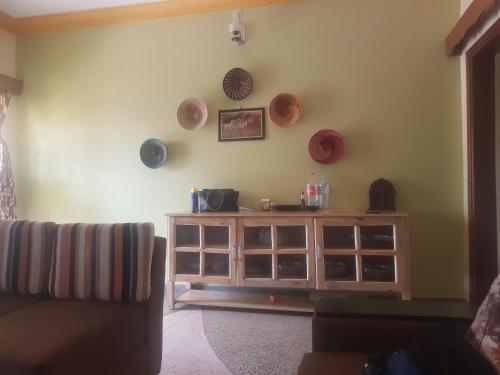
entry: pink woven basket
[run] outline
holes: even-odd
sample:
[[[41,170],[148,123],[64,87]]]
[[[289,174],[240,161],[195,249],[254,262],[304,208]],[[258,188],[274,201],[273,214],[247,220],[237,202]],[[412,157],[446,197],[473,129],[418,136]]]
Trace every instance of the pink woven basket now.
[[[317,132],[311,137],[309,144],[309,153],[313,160],[321,164],[332,164],[341,159],[344,154],[344,144],[342,136],[337,131],[330,129],[325,129]]]

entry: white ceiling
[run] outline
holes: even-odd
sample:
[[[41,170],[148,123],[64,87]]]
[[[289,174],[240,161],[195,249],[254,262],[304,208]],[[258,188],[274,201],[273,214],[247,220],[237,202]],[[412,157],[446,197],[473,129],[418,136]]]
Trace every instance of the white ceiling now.
[[[13,17],[24,17],[62,13],[85,10],[104,8],[143,3],[148,3],[164,1],[169,1],[167,0],[0,0],[0,11],[4,12]]]

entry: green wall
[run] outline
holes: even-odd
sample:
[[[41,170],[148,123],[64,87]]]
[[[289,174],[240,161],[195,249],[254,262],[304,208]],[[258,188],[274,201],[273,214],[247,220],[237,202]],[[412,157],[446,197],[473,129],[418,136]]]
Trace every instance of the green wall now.
[[[60,221],[153,221],[159,234],[165,234],[164,213],[188,209],[190,187],[233,187],[241,191],[241,205],[256,206],[260,197],[269,197],[278,202],[295,202],[311,171],[327,176],[333,187],[333,209],[366,209],[368,185],[380,176],[392,180],[397,190],[397,207],[410,213],[413,293],[417,296],[464,296],[464,232],[459,60],[445,57],[443,40],[458,16],[459,4],[454,0],[310,0],[291,5],[254,8],[243,12],[248,29],[248,43],[239,47],[229,41],[230,11],[18,38],[18,75],[25,80],[25,93],[17,102],[19,138],[15,162],[18,169],[18,197],[22,217]],[[304,118],[296,127],[280,129],[268,121],[265,141],[217,143],[217,110],[265,106],[280,92],[294,92],[303,99]],[[307,144],[313,132],[325,128],[334,128],[345,136],[346,152],[344,159],[333,165],[321,166],[308,157]],[[207,126],[196,133],[185,132],[176,122],[176,107],[185,97],[200,96],[206,100],[210,113]],[[233,67],[243,67],[253,74],[256,91],[240,104],[227,99],[221,89],[223,75]],[[151,171],[142,165],[137,153],[142,142],[151,136],[166,140],[170,158],[165,168]]]

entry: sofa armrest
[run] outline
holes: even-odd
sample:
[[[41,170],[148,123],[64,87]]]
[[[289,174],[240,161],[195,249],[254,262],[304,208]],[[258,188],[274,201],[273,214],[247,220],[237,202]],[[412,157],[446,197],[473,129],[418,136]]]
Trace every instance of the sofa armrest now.
[[[346,318],[329,318],[315,317],[312,322],[313,352],[330,351],[364,353],[382,353],[411,346],[417,340],[431,335],[439,330],[445,321],[441,320],[396,319]],[[471,323],[465,320],[453,321],[459,331],[465,333]]]
[[[166,239],[161,237],[155,237],[154,247],[152,259],[151,278],[151,296],[146,305],[146,343],[148,350],[148,375],[158,374],[161,368],[162,354],[163,316],[163,307],[165,280],[166,252]]]

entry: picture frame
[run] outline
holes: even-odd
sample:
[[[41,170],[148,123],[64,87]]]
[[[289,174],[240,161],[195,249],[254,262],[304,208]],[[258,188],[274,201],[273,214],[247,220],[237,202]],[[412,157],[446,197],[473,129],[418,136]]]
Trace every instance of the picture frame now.
[[[265,139],[265,107],[260,108],[254,108],[230,110],[220,110],[219,115],[218,138],[219,142],[232,141],[257,140]]]

